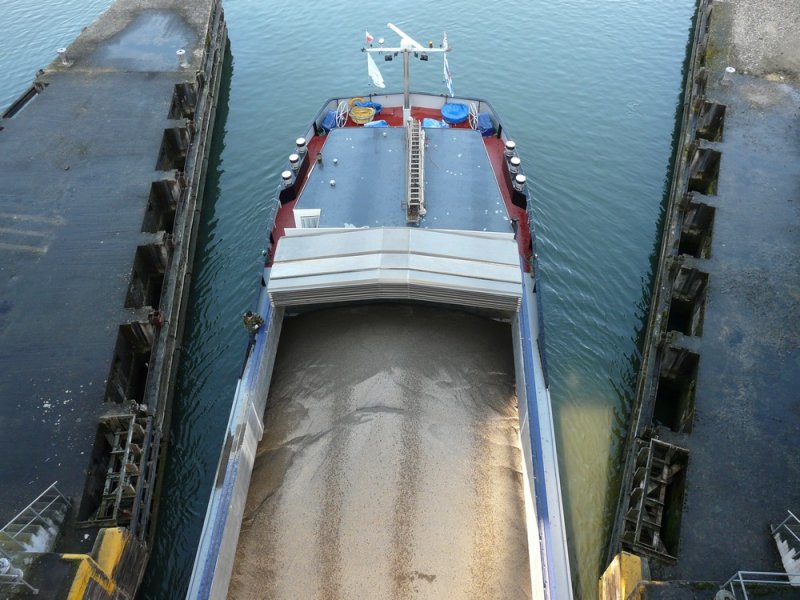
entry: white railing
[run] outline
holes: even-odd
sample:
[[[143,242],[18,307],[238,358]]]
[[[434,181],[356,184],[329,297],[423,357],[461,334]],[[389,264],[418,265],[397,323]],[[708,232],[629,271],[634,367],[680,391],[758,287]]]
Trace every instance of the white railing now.
[[[62,500],[67,508],[71,503],[68,498],[61,493],[56,486],[58,482],[54,482],[44,491],[6,524],[0,531],[0,539],[11,540],[17,544],[22,551],[26,550],[25,545],[19,541],[18,536],[24,532],[28,532],[35,526],[46,524],[49,518],[43,514],[54,505],[58,500]],[[6,531],[10,526],[24,523],[20,529],[12,534]],[[38,502],[48,502],[43,508],[33,508]],[[54,496],[48,500],[42,500],[48,496]]]
[[[0,586],[24,586],[34,595],[38,594],[39,590],[24,580],[21,570],[10,566],[10,561],[4,558],[0,558]]]
[[[18,549],[19,554],[26,552],[30,548],[19,538],[24,534],[36,535],[37,530],[55,525],[55,522],[47,512],[54,509],[59,502],[66,510],[70,505],[71,501],[56,488],[58,482],[54,482],[7,523],[0,531],[0,542],[9,542]],[[38,594],[38,590],[24,580],[22,570],[14,566],[12,560],[13,550],[0,548],[0,586],[24,586],[33,594]]]
[[[783,587],[793,586],[790,577],[797,577],[799,574],[792,574],[772,572],[738,571],[720,588],[723,590],[727,590],[737,599],[749,600],[748,591],[748,585],[754,592],[753,588],[761,588],[761,591],[766,588]],[[759,595],[757,591],[755,595]]]
[[[788,515],[781,523],[776,526],[771,526],[771,531],[773,535],[783,533],[787,533],[796,542],[800,544],[800,519],[790,511],[787,510]]]
[[[770,529],[778,549],[784,569],[788,573],[793,573],[800,572],[800,519],[790,511],[787,510],[788,515],[781,523],[776,526],[771,526]],[[800,587],[800,577],[793,575],[788,577],[793,585]]]

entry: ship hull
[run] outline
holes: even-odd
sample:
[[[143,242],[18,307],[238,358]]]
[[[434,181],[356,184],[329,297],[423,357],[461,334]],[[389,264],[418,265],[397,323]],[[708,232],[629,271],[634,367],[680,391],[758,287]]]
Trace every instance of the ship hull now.
[[[491,588],[495,597],[508,597],[501,582],[522,589],[522,597],[545,598],[572,598],[572,591],[551,404],[543,352],[544,341],[532,228],[528,223],[529,197],[526,190],[526,206],[522,207],[524,235],[518,230],[507,234],[464,230],[469,248],[484,247],[491,256],[492,276],[470,262],[483,260],[478,256],[459,255],[459,242],[450,243],[454,231],[415,229],[404,237],[401,229],[378,232],[335,230],[326,238],[327,230],[282,239],[290,227],[280,228],[290,203],[276,203],[269,259],[261,277],[262,285],[256,310],[265,322],[251,338],[243,371],[238,384],[187,598],[221,598],[245,589],[247,574],[257,568],[240,564],[261,542],[258,533],[252,534],[253,525],[260,517],[254,509],[272,496],[293,496],[278,485],[259,500],[257,480],[271,464],[263,458],[288,448],[292,439],[270,416],[278,413],[279,399],[302,394],[276,390],[273,374],[278,353],[294,339],[294,321],[306,318],[309,313],[352,309],[359,306],[375,310],[406,310],[428,315],[428,311],[459,312],[490,326],[502,326],[506,332],[502,349],[508,360],[505,406],[513,417],[512,429],[504,430],[514,461],[498,469],[477,461],[470,472],[485,473],[479,478],[454,477],[458,484],[450,492],[442,491],[435,502],[427,495],[428,508],[421,506],[430,522],[442,523],[443,518],[431,520],[430,511],[439,506],[480,507],[481,501],[502,488],[502,484],[490,476],[503,470],[517,473],[515,487],[505,495],[516,499],[503,505],[517,520],[497,514],[485,522],[519,522],[494,535],[510,541],[507,548],[527,548],[527,554],[508,549],[505,564],[514,566],[513,575],[501,576],[484,589],[473,565],[490,564],[480,553],[481,543],[493,529],[480,526],[480,519],[466,518],[465,522],[479,524],[463,541],[451,540],[452,547],[479,559],[472,563],[465,557],[460,569],[472,572],[472,581],[465,573],[460,579],[473,582],[472,592]],[[363,518],[353,531],[339,532],[337,547],[353,539],[363,540],[375,530],[373,546],[385,549],[374,556],[374,582],[380,591],[378,572],[386,572],[384,588],[395,595],[402,592],[390,587],[421,573],[428,588],[446,584],[447,558],[435,543],[415,545],[409,552],[420,556],[433,552],[438,559],[411,561],[406,571],[399,570],[392,558],[409,539],[392,538],[391,530],[397,527],[397,511],[379,519],[377,509],[386,502],[376,503],[370,527],[358,534]],[[374,494],[403,499],[408,480],[404,480],[403,426],[413,412],[415,393],[406,398],[388,383],[383,392],[400,417],[393,432],[385,434],[400,449],[393,453],[378,444],[364,454],[362,467],[354,457],[341,461],[335,478],[322,478],[321,488],[303,487],[309,499],[317,497],[320,508],[330,501],[331,489],[341,494],[343,487],[349,489],[355,476],[369,467],[369,456],[384,455],[385,468],[380,470],[382,479]],[[297,573],[290,577],[285,566],[298,561],[277,560],[265,566],[261,556],[259,564],[270,574],[264,585],[274,585],[271,595],[307,593],[287,590],[274,582],[287,579],[320,591],[326,584]],[[297,519],[297,535],[308,522],[317,523],[304,534],[313,547],[313,540],[331,542],[330,523],[319,517],[302,519],[303,492],[286,504]],[[365,574],[336,565],[325,567],[326,552],[316,558],[311,553],[309,572],[334,571],[345,587],[338,590],[348,597],[355,595],[353,580],[363,582]],[[447,466],[459,448],[458,436],[443,437],[445,451],[437,455],[432,449],[436,443],[423,441],[423,466],[432,470],[441,458],[440,472],[452,472]],[[315,153],[328,152],[314,143],[332,144],[335,137],[319,141],[319,128],[327,112],[339,104],[335,98],[322,108],[307,133],[309,162]],[[487,142],[487,165],[492,164],[502,191],[502,177],[497,168],[503,157],[492,156],[492,145],[507,140],[502,124],[488,104],[477,100],[466,101],[481,104],[481,109],[490,111],[497,128],[496,138]],[[322,447],[329,448],[316,456],[327,456],[315,468],[324,472],[336,450],[334,438],[356,439],[363,433],[345,429],[345,433],[322,436]],[[435,111],[445,102],[444,97],[412,94],[411,101],[421,111]],[[334,396],[317,398],[317,404],[303,405],[304,415],[315,410],[325,411],[335,404]],[[438,349],[441,367],[467,343],[453,335],[450,355]],[[398,365],[378,361],[367,378],[388,376]],[[331,267],[352,259],[346,249],[357,244],[362,249],[353,268]],[[482,431],[494,420],[488,412],[479,428],[467,421],[458,431]],[[450,387],[474,389],[478,384],[463,373]],[[318,253],[303,258],[303,249],[316,240],[325,240]],[[395,106],[399,95],[369,96],[372,101]],[[509,214],[514,215],[513,192],[510,188],[501,193]],[[269,555],[285,555],[287,543],[276,544],[272,535]],[[406,519],[407,531],[417,531],[424,518]],[[479,452],[470,451],[452,464],[469,464],[470,456],[484,456]],[[457,288],[459,300],[448,302],[441,299]],[[343,502],[350,514],[358,511],[358,502]],[[305,188],[309,190],[315,181],[313,172],[306,175]],[[438,477],[428,476],[428,488],[442,484]],[[390,423],[396,417],[381,415],[375,423]],[[347,302],[330,302],[346,292],[350,296]],[[430,247],[451,249],[436,251],[436,260],[432,263]],[[346,337],[347,343],[359,346],[359,337]],[[305,345],[308,355],[315,352],[313,341]],[[278,358],[277,363],[283,374],[289,367]],[[292,524],[275,520],[275,526],[292,528]],[[438,572],[439,584],[426,578]],[[380,257],[373,265],[368,259],[371,254]],[[421,352],[425,333],[418,333]],[[377,566],[385,553],[386,568]],[[327,182],[317,170],[317,183]],[[350,585],[341,581],[351,571]],[[427,362],[435,363],[436,350]],[[284,327],[291,337],[282,339]],[[487,368],[486,372],[499,372],[503,369]],[[464,529],[451,524],[451,532]],[[357,313],[348,317],[357,324]],[[392,336],[388,336],[384,344],[392,344]],[[324,426],[320,431],[330,432],[332,427]],[[430,597],[442,597],[435,590]],[[474,439],[487,438],[482,433]],[[371,496],[362,489],[360,495]],[[500,555],[498,565],[505,563]]]

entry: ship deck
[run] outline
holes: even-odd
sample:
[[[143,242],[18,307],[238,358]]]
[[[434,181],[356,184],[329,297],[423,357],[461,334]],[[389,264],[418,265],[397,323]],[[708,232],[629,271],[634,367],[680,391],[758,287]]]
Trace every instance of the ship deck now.
[[[405,212],[402,208],[405,190],[405,130],[401,127],[384,128],[349,128],[335,129],[329,133],[323,148],[324,160],[313,167],[296,205],[297,209],[321,209],[319,227],[406,226]],[[426,129],[425,195],[428,214],[421,223],[421,227],[508,232],[511,227],[483,140],[479,133],[470,129]]]
[[[333,130],[325,136],[313,136],[308,145],[310,168],[302,183],[299,196],[279,209],[275,220],[274,239],[278,241],[286,229],[295,227],[294,209],[320,209],[319,227],[407,226],[403,202],[405,195],[405,129],[395,125],[397,108],[384,108],[381,116],[392,126],[384,128],[365,128],[351,125]],[[521,256],[529,256],[531,252],[526,210],[512,203],[509,183],[505,179],[504,141],[496,137],[484,137],[470,128],[458,126],[448,129],[425,129],[426,140],[424,170],[425,203],[427,214],[416,227],[475,231],[512,232],[514,221],[522,224],[517,230]],[[416,108],[418,118],[435,116],[438,112]]]
[[[316,311],[285,319],[264,420],[264,435],[258,446],[229,592],[229,598],[394,597],[436,598],[449,597],[529,598],[531,591],[523,470],[510,325],[455,311],[421,306],[377,305]]]

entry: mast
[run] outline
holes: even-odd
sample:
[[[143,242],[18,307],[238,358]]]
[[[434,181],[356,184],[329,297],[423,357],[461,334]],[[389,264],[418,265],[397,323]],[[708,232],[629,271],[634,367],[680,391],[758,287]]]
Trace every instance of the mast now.
[[[382,54],[386,61],[391,61],[398,53],[402,53],[403,61],[403,90],[404,102],[403,108],[404,122],[410,118],[410,57],[412,53],[422,61],[428,61],[428,55],[432,53],[441,53],[448,52],[452,49],[447,45],[435,49],[431,41],[426,48],[390,22],[386,25],[400,37],[400,45],[396,47],[384,47],[384,38],[379,38],[379,47],[373,47],[361,48],[365,52]]]

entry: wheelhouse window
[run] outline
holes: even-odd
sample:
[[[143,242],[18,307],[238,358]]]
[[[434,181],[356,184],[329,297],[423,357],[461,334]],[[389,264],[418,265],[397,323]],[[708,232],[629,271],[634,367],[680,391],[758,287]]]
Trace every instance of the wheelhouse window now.
[[[320,219],[321,209],[295,209],[294,211],[295,227],[300,228],[318,228]]]

